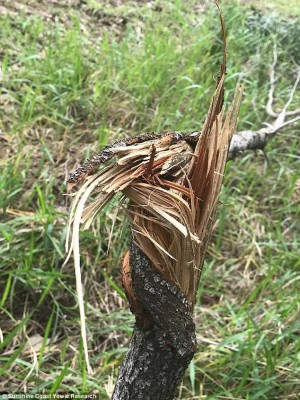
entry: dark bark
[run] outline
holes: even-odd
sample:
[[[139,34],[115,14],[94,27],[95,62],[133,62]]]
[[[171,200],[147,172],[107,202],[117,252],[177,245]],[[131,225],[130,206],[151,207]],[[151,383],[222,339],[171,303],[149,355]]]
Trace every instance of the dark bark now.
[[[195,326],[193,316],[186,298],[175,284],[168,282],[152,267],[149,260],[135,244],[131,241],[130,250],[130,263],[133,288],[140,311],[136,313],[137,318],[128,353],[120,370],[118,379],[112,399],[117,400],[170,400],[174,398],[177,385],[181,380],[185,371],[194,355],[196,348]]]

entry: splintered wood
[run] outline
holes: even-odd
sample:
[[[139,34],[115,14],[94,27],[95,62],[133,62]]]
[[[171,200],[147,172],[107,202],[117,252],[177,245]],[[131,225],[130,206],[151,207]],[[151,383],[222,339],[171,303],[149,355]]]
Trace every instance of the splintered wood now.
[[[231,105],[226,113],[223,112],[223,100],[226,68],[226,46],[224,22],[221,18],[224,46],[223,59],[215,93],[212,99],[202,131],[196,136],[175,132],[163,134],[148,134],[117,142],[90,160],[71,175],[69,181],[71,190],[80,181],[82,185],[74,196],[69,219],[66,247],[68,254],[66,262],[73,252],[80,306],[82,330],[84,328],[83,298],[80,274],[79,230],[81,225],[84,229],[89,228],[96,215],[109,203],[116,193],[122,193],[127,202],[128,216],[131,222],[131,231],[134,242],[150,260],[151,266],[159,272],[165,280],[177,285],[188,301],[190,309],[193,308],[206,248],[211,232],[212,224],[218,202],[231,138],[235,128],[243,89],[238,85]],[[123,276],[123,286],[133,310],[138,309],[130,274],[130,259],[128,254],[124,257]],[[109,161],[109,165],[95,172],[99,165]],[[86,356],[88,350],[84,344]]]

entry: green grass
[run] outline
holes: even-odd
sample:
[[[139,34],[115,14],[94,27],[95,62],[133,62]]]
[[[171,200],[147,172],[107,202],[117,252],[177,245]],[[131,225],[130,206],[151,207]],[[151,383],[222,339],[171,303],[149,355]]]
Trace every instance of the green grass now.
[[[90,231],[82,233],[81,242],[90,356],[95,376],[86,376],[80,335],[74,273],[71,260],[64,268],[64,245],[69,198],[63,195],[68,174],[87,157],[115,139],[144,132],[173,130],[192,131],[201,127],[212,93],[221,58],[221,46],[218,16],[214,7],[205,6],[205,12],[192,1],[158,2],[152,8],[134,3],[116,8],[89,0],[82,10],[60,8],[56,3],[30,8],[14,14],[14,8],[7,6],[8,14],[2,14],[0,21],[1,64],[0,209],[0,313],[1,317],[0,356],[0,392],[59,393],[99,393],[101,399],[108,398],[106,388],[111,378],[115,379],[126,350],[134,321],[121,292],[119,260],[126,249],[128,228],[121,210],[116,220],[111,249],[107,253],[107,244],[116,209],[116,201],[95,223]],[[267,145],[268,163],[262,153],[248,153],[228,165],[218,216],[201,282],[195,316],[199,348],[180,389],[179,399],[297,399],[300,392],[299,236],[300,230],[300,155],[296,124],[283,131]],[[231,97],[237,80],[243,82],[245,89],[238,130],[256,129],[269,120],[265,112],[269,84],[268,69],[272,59],[273,41],[277,42],[278,58],[275,108],[283,107],[295,79],[299,60],[299,29],[286,6],[284,17],[226,2],[224,8],[228,30],[227,96]],[[299,89],[290,109],[297,108],[300,98]],[[51,13],[58,18],[45,18]],[[34,338],[42,339],[34,345]]]

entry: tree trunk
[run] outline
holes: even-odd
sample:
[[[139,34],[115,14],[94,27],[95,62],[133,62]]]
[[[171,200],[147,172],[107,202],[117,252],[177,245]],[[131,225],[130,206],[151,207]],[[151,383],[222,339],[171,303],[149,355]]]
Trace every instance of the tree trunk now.
[[[132,285],[140,311],[133,310],[136,315],[136,323],[128,352],[120,371],[113,395],[112,400],[170,400],[174,399],[176,388],[194,355],[196,348],[195,326],[189,305],[185,297],[176,285],[167,281],[151,266],[150,262],[143,252],[131,240],[130,249],[130,261]]]

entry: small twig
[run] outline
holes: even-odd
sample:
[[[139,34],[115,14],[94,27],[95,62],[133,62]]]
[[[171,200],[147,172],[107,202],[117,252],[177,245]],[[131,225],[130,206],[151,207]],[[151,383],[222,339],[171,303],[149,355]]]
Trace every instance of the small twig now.
[[[284,107],[285,114],[286,116],[290,115],[294,115],[300,112],[300,109],[292,111],[293,112],[288,112],[287,110],[290,105],[292,101],[296,90],[300,80],[300,69],[299,69],[297,77],[295,82],[290,93],[289,99]]]
[[[297,117],[296,117],[287,121],[286,121],[279,126],[277,130],[276,128],[276,131],[272,132],[275,134],[276,133],[284,127],[286,127],[286,126],[296,122],[300,120],[300,116],[299,116]]]
[[[270,79],[270,86],[268,98],[268,101],[266,105],[266,111],[268,115],[274,118],[276,118],[278,115],[273,109],[274,94],[275,88],[275,67],[277,63],[277,48],[276,43],[274,43],[273,54],[273,61],[271,65],[270,66],[270,73],[269,71]]]
[[[291,116],[295,115],[300,114],[300,108],[297,109],[292,111],[288,111],[286,114],[286,116]]]

